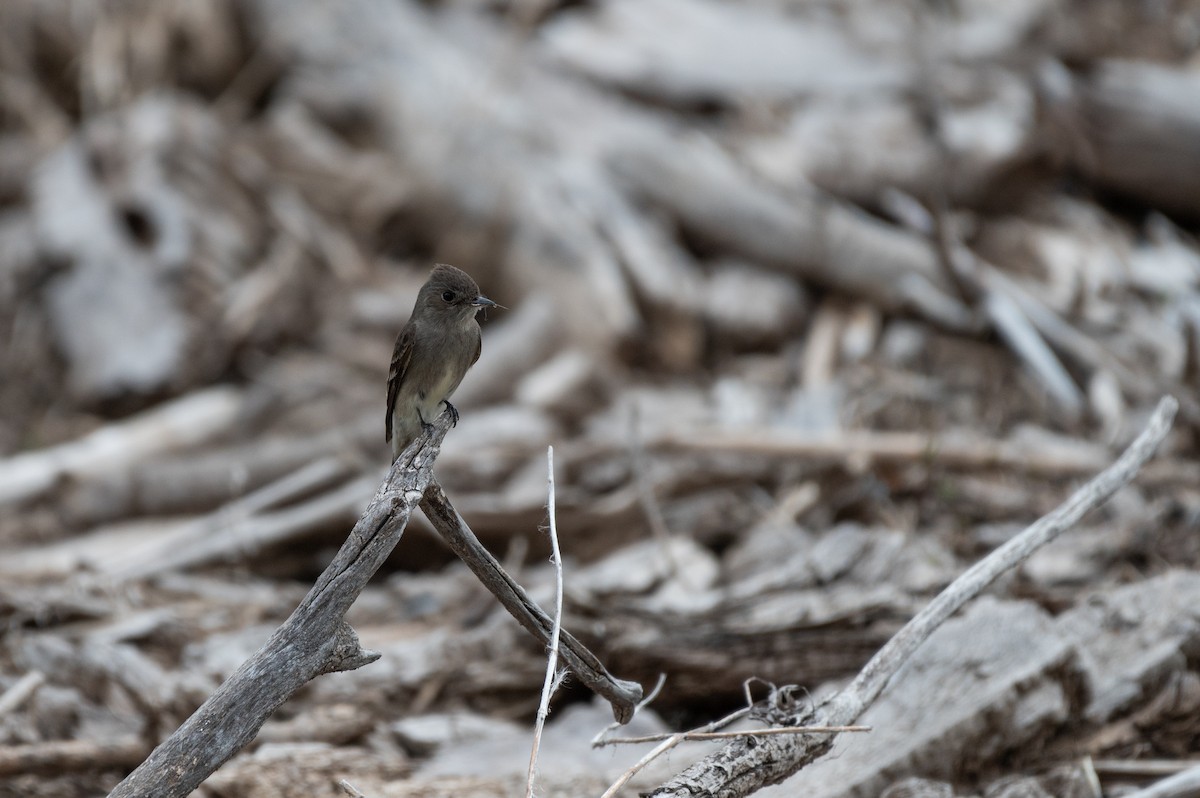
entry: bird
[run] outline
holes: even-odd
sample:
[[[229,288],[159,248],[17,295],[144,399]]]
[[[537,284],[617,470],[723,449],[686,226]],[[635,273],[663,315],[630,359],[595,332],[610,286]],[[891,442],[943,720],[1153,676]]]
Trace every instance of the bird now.
[[[476,281],[459,268],[446,264],[435,264],[427,282],[420,289],[410,318],[398,335],[392,357],[387,384],[386,440],[391,445],[393,463],[412,440],[428,427],[444,405],[456,426],[460,414],[449,399],[467,371],[479,358],[481,351],[481,330],[475,315],[482,309],[503,307],[481,294]]]

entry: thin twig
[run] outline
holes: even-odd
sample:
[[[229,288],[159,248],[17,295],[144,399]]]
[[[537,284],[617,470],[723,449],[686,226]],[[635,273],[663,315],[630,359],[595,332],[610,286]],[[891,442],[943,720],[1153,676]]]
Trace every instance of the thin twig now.
[[[546,672],[535,727],[526,784],[526,798],[532,798],[537,761],[543,729],[549,712],[549,704],[553,693],[561,681],[561,677],[556,679],[563,607],[563,569],[556,528],[555,505],[555,489],[553,459],[553,445],[547,448],[548,478],[548,502],[549,532],[552,549],[552,561],[555,571],[555,610],[553,626],[551,631]]]
[[[679,732],[663,736],[670,737],[678,735],[684,735],[704,733],[711,733],[747,716],[752,708],[753,702],[750,698],[747,685],[743,684],[747,698],[747,705],[721,718],[685,732]],[[592,740],[592,747],[596,748],[616,744],[618,740],[605,737],[610,732],[620,727],[615,723],[610,725]],[[647,698],[636,707],[637,711],[650,703],[657,694],[665,682],[665,675],[661,674],[655,688]]]
[[[0,717],[19,708],[45,681],[45,675],[39,671],[35,670],[27,673],[19,679],[0,695]]]
[[[653,749],[627,770],[602,794],[601,798],[612,798],[622,787],[648,764],[655,759],[673,748],[684,740],[684,734],[680,733],[671,736]]]
[[[743,737],[760,737],[791,734],[808,734],[854,732],[869,732],[873,727],[860,725],[845,725],[841,726],[805,726],[783,727],[717,732],[691,732],[667,733],[635,737],[613,738],[604,741],[602,745],[635,744],[661,741],[679,736],[686,741],[693,741],[736,738]]]
[[[629,769],[603,794],[602,798],[609,798],[650,762],[685,741],[696,741],[750,737],[763,737],[786,734],[808,734],[871,731],[871,726],[803,726],[722,732],[714,731],[750,714],[753,704],[749,689],[750,679],[744,686],[747,698],[747,706],[696,730],[631,738],[618,738],[602,739],[612,725],[592,740],[593,747],[621,744],[656,742],[661,741],[660,745],[650,751]],[[643,704],[648,703],[664,683],[661,676],[659,682],[651,695]]]
[[[682,743],[690,734],[711,733],[748,715],[751,709],[752,702],[750,697],[749,684],[751,680],[747,680],[743,685],[747,698],[747,705],[723,717],[691,731],[668,735],[665,740],[645,755],[619,777],[601,797],[610,798],[635,775],[652,761]],[[615,744],[615,740],[593,740],[593,747]],[[660,675],[659,688],[664,681]]]
[[[366,798],[365,794],[345,779],[341,779],[339,783],[340,788],[348,795],[352,798]]]

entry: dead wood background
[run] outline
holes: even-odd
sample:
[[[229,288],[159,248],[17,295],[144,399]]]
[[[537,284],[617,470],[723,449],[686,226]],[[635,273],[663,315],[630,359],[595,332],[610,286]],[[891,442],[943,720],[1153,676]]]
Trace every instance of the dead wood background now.
[[[937,633],[863,722],[876,728],[773,791],[778,795],[1111,795],[1171,773],[1200,753],[1200,466],[1196,466],[1200,362],[1200,2],[1100,0],[903,2],[749,0],[340,0],[4,0],[0,15],[0,796],[103,796],[286,619],[346,535],[383,476],[383,387],[392,343],[432,262],[459,264],[508,309],[484,320],[484,355],[455,396],[462,415],[434,469],[461,514],[540,602],[553,590],[544,522],[546,443],[556,445],[559,534],[566,558],[567,626],[619,677],[667,686],[631,734],[697,725],[740,706],[750,676],[823,694],[849,676],[940,587],[1111,461],[1165,391],[1182,403],[1175,434],[1137,483]],[[545,654],[417,519],[348,617],[379,662],[319,679],[283,706],[253,744],[199,788],[211,798],[338,795],[344,778],[368,796],[515,795],[522,781]],[[610,708],[568,681],[544,735],[538,791],[546,795],[599,795],[645,748],[589,749]],[[649,789],[709,749],[693,743],[639,775],[627,792]]]

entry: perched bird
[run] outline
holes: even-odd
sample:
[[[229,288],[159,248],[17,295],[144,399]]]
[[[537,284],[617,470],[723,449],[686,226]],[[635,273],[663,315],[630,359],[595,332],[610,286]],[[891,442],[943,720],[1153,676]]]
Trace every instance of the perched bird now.
[[[386,437],[391,446],[393,462],[405,448],[440,413],[443,403],[456,423],[460,414],[448,399],[460,383],[467,370],[478,360],[481,350],[481,331],[475,316],[482,307],[501,307],[480,293],[478,286],[470,276],[454,266],[437,263],[418,295],[411,317],[398,336],[392,358],[387,386]]]

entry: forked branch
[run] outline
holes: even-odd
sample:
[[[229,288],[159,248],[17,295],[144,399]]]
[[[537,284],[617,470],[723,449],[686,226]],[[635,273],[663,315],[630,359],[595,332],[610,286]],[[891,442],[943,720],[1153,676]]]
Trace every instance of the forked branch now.
[[[552,625],[544,612],[536,606],[475,540],[432,478],[432,467],[451,419],[445,413],[398,458],[336,556],[288,619],[195,713],[109,794],[113,798],[181,798],[191,793],[205,778],[252,741],[271,714],[306,683],[321,674],[358,668],[379,658],[379,653],[364,650],[344,615],[399,541],[412,512],[419,502],[442,535],[458,541],[465,534],[485,556],[482,560],[489,577],[483,580],[530,631],[545,641]],[[642,692],[636,684],[615,681],[593,654],[564,632],[564,660],[582,681],[610,700],[618,718],[628,717]],[[479,575],[481,559],[477,556],[467,562]]]

